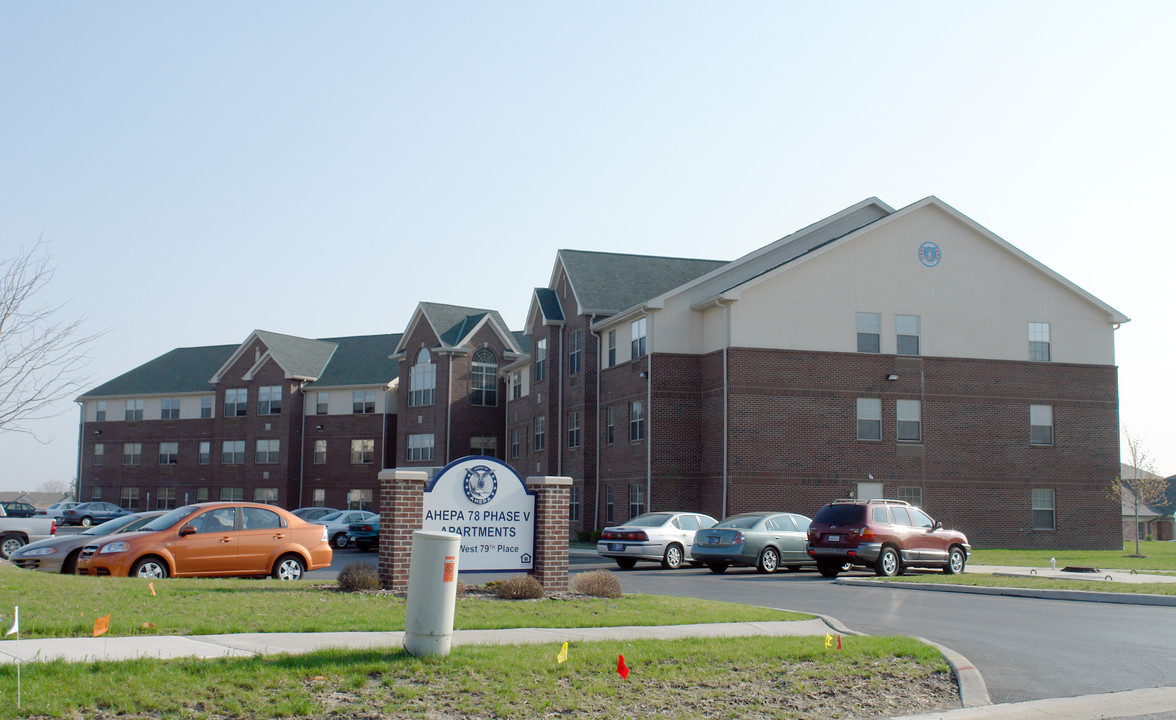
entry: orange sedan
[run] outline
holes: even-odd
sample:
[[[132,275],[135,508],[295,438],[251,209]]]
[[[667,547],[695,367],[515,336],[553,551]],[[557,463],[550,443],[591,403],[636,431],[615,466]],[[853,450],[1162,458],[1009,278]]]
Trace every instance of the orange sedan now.
[[[210,502],[179,507],[141,527],[137,532],[104,538],[83,548],[77,564],[77,574],[124,577],[128,576],[157,579],[172,576],[270,576],[285,580],[298,580],[305,571],[328,567],[333,558],[325,526],[308,523],[285,510],[260,503]]]

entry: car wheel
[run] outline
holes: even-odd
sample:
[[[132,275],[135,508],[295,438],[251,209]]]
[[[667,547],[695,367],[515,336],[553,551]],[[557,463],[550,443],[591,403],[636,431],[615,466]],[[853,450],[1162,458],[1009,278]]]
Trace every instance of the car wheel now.
[[[835,578],[839,573],[843,571],[843,565],[835,562],[820,562],[818,565],[818,570],[823,577],[830,578]]]
[[[900,574],[901,562],[897,550],[892,547],[884,547],[881,552],[875,564],[875,572],[877,576],[890,577]]]
[[[760,554],[757,564],[757,571],[764,574],[769,574],[773,573],[777,570],[779,563],[779,556],[778,551],[771,547],[766,547]]]
[[[77,561],[80,554],[80,548],[79,548],[68,555],[63,562],[61,572],[63,574],[77,574]]]
[[[666,549],[661,563],[663,568],[668,569],[677,569],[682,566],[683,558],[683,550],[681,546],[672,542]]]
[[[273,578],[281,580],[297,580],[301,579],[305,570],[302,559],[295,555],[286,555],[281,557],[275,565],[271,574]]]
[[[152,579],[164,579],[168,577],[169,573],[167,565],[158,558],[150,557],[140,559],[133,564],[129,576],[134,577]]]
[[[966,557],[962,549],[958,546],[953,546],[949,552],[948,561],[947,565],[943,569],[944,574],[954,574],[963,573],[966,561]]]
[[[93,523],[92,517],[87,516],[80,519],[80,524],[85,527],[90,527]]]
[[[336,549],[343,549],[348,545],[349,541],[347,533],[340,532],[334,535],[331,540],[332,546]]]
[[[0,539],[0,558],[9,559],[12,553],[13,553],[26,544],[25,540],[20,536],[16,535],[8,535]]]
[[[727,563],[716,562],[714,563],[709,563],[708,566],[711,572],[718,574],[723,573],[727,570],[729,566]]]
[[[636,564],[636,560],[632,558],[615,558],[615,561],[620,568],[628,570],[633,568]]]

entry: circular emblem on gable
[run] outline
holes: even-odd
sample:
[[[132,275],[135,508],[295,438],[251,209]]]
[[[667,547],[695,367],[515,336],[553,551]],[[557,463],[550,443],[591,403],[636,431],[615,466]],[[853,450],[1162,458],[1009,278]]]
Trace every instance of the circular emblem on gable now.
[[[933,267],[939,263],[941,259],[941,251],[937,244],[933,242],[925,242],[920,247],[918,252],[920,261],[926,266]]]
[[[495,473],[488,467],[484,465],[478,465],[467,470],[464,480],[464,491],[466,496],[472,503],[480,505],[488,502],[495,496],[497,489],[497,479]]]

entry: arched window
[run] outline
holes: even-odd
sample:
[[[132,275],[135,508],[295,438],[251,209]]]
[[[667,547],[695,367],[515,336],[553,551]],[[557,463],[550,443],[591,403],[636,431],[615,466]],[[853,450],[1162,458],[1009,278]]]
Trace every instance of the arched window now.
[[[410,368],[410,383],[409,406],[424,406],[434,404],[436,380],[436,366],[432,364],[430,353],[423,347],[417,355],[416,364]]]
[[[487,349],[480,349],[473,356],[471,385],[472,389],[472,404],[476,406],[497,406],[498,367],[496,358],[492,352]]]

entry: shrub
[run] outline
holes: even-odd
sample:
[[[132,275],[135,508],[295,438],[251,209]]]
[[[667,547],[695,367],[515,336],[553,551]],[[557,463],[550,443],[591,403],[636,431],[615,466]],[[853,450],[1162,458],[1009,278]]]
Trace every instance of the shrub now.
[[[614,573],[607,570],[600,569],[574,575],[569,584],[569,589],[575,592],[596,597],[615,598],[621,597],[622,590],[620,581]]]
[[[500,599],[538,599],[544,597],[544,591],[540,583],[532,575],[519,575],[495,583],[494,587]]]
[[[381,586],[376,568],[371,563],[359,561],[348,564],[341,570],[338,576],[338,582],[340,589],[349,592],[380,590]]]
[[[599,541],[602,534],[602,530],[582,530],[577,533],[577,540],[582,543],[595,543]]]

